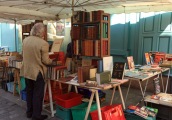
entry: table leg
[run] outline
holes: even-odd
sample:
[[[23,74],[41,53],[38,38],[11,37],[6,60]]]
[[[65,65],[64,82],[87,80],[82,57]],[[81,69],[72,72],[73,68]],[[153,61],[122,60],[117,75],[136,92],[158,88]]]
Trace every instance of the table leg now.
[[[126,102],[130,88],[132,80],[129,80],[129,84],[128,89],[126,94],[125,101]]]
[[[120,85],[118,85],[118,87],[121,99],[123,106],[124,109],[126,109],[125,104],[123,97],[123,96]]]
[[[70,92],[72,87],[73,86],[69,84],[68,87],[68,92]]]
[[[170,72],[170,68],[169,70],[167,80],[165,92],[166,94],[167,90],[169,80]]]
[[[147,87],[149,80],[149,78],[146,82],[145,88],[144,89],[143,96],[145,96],[145,94]]]
[[[141,84],[140,80],[139,82],[138,80],[140,88],[142,95],[143,99],[144,97],[144,95],[143,90]]]
[[[93,90],[91,90],[92,93],[90,98],[88,106],[84,120],[87,120],[88,118],[89,112],[92,104],[93,98],[95,94],[95,91]]]
[[[44,95],[43,104],[44,102],[45,97],[48,84],[47,82],[49,81],[46,81],[44,88]]]
[[[49,94],[50,104],[51,116],[54,117],[54,113],[53,104],[52,96],[51,85],[50,80],[46,81],[48,82],[48,90]]]
[[[116,88],[116,85],[113,89],[112,95],[110,103],[111,106],[113,101],[113,100]]]
[[[101,111],[99,98],[98,91],[97,89],[95,93],[96,97],[97,107],[99,120],[103,120],[102,119]]]
[[[161,79],[163,91],[164,93],[164,81],[162,75],[162,70],[160,74],[161,74]]]
[[[78,91],[77,86],[73,86],[75,87],[75,92],[78,93]]]

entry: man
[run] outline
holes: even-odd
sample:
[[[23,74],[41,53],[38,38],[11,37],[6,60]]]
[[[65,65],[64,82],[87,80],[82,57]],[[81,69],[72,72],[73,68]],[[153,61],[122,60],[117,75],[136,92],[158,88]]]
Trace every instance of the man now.
[[[49,57],[48,53],[49,49],[49,45],[44,39],[45,29],[43,24],[41,23],[36,23],[33,27],[31,31],[31,36],[28,37],[23,40],[23,64],[20,73],[20,75],[25,77],[26,82],[27,102],[27,111],[26,113],[28,118],[31,118],[32,116],[32,120],[43,120],[47,118],[49,116],[45,115],[41,115],[43,101],[44,93],[44,88],[46,75],[47,69],[46,65],[50,64],[53,62],[52,61]]]

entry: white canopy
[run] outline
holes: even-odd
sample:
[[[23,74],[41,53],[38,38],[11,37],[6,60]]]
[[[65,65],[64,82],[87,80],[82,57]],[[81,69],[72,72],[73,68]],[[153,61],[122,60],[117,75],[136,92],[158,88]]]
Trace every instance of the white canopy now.
[[[104,10],[106,12],[111,14],[118,13],[123,13],[142,12],[163,11],[171,11],[172,9],[172,0],[0,0],[0,14],[1,22],[15,21],[18,23],[23,23],[23,21],[28,20],[36,20],[34,19],[41,20],[58,20],[62,18],[67,18],[71,17],[72,13],[72,10],[77,11],[79,10],[84,11]]]

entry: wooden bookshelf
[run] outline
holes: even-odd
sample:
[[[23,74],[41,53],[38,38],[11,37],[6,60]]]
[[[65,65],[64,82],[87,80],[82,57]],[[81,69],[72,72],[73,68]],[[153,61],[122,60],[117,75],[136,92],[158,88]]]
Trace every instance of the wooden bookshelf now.
[[[111,55],[110,54],[110,15],[100,10],[101,11],[97,11],[87,12],[81,11],[75,12],[72,18],[71,17],[72,22],[71,31],[71,35],[73,46],[74,55],[84,56],[93,57],[98,57],[100,58]]]

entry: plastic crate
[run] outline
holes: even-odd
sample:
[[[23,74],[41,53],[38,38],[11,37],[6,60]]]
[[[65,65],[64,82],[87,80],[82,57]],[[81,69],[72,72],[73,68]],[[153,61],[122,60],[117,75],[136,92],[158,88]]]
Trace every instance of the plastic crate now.
[[[112,118],[108,118],[111,116],[108,116],[109,115],[111,115],[111,111],[110,113],[108,112],[108,115],[105,116],[105,114],[104,113],[114,108],[114,107],[118,106],[118,109],[121,110],[120,112],[121,114],[120,113],[121,117],[120,116],[121,120],[125,120],[124,113],[123,114],[122,105],[120,104],[115,104],[113,105],[108,105],[101,108],[101,112],[102,118],[104,120],[109,120]],[[98,120],[99,119],[98,116],[98,111],[96,110],[94,111],[93,111],[90,113],[91,115],[92,120]],[[122,119],[123,117],[124,119]],[[119,108],[120,106],[120,109]]]
[[[23,90],[21,92],[21,99],[25,101],[26,101],[26,92],[27,91]]]
[[[55,116],[56,116],[61,119],[64,120],[72,120],[72,115],[70,107],[69,109],[67,109],[62,107],[58,105],[56,105],[56,112]]]
[[[79,120],[77,119],[82,120],[84,120],[86,113],[88,105],[88,102],[84,102],[86,103],[83,103],[77,106],[71,108],[72,114],[72,116],[73,120]],[[91,112],[97,109],[97,106],[95,102],[93,102],[91,106],[90,111]],[[90,113],[87,120],[91,120],[91,118]]]
[[[61,106],[65,108],[70,108],[77,105],[81,104],[82,100],[82,95],[72,92],[69,93],[57,96],[56,99],[56,104]]]
[[[13,92],[14,88],[14,82],[9,82],[8,81],[7,86],[9,92]]]

